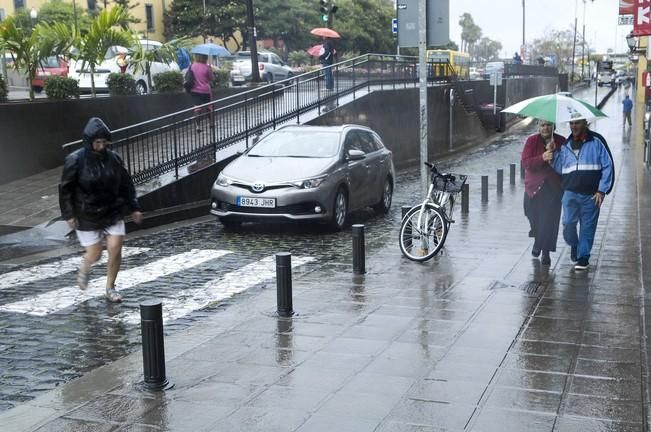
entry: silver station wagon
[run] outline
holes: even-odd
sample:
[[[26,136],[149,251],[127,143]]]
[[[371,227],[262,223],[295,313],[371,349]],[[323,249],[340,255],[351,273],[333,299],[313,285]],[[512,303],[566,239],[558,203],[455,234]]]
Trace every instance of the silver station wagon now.
[[[383,215],[391,206],[395,175],[391,151],[386,148],[377,134],[369,128],[357,125],[323,126],[291,125],[280,128],[270,133],[224,168],[213,185],[211,196],[211,213],[217,216],[225,227],[234,228],[244,221],[286,220],[295,221],[317,221],[329,223],[333,229],[342,230],[350,212],[370,206]]]

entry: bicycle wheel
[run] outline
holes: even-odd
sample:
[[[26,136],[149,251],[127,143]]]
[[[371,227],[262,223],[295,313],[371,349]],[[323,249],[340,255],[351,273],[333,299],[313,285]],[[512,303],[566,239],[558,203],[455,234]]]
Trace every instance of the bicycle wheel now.
[[[429,203],[422,213],[421,206],[412,208],[404,217],[401,224],[399,236],[399,243],[401,251],[408,259],[419,262],[423,262],[430,259],[439,252],[445,241],[448,231],[448,225],[444,215],[441,211]]]

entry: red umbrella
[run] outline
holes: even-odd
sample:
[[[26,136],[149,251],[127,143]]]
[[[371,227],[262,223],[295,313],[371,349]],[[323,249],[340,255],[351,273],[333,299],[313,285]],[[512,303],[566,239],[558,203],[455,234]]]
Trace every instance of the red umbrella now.
[[[331,29],[327,28],[319,27],[321,28],[315,28],[310,31],[311,34],[317,36],[331,38],[340,38],[341,36],[335,31]]]
[[[321,53],[322,45],[320,44],[318,45],[316,45],[308,49],[307,52],[310,56],[317,57],[321,55]]]

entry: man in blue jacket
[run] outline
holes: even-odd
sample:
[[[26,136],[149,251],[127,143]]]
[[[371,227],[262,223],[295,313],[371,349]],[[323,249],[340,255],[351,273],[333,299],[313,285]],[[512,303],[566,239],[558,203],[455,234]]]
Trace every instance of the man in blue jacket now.
[[[613,159],[604,137],[588,129],[588,125],[586,119],[576,119],[569,122],[572,133],[558,151],[548,151],[543,156],[561,176],[561,181],[564,192],[562,200],[563,214],[562,218],[564,239],[571,248],[571,255],[572,261],[576,262],[575,270],[586,270],[589,266],[590,253],[593,245],[599,214],[600,207],[605,197],[612,189],[614,182],[614,166]],[[577,223],[581,225],[577,236]]]

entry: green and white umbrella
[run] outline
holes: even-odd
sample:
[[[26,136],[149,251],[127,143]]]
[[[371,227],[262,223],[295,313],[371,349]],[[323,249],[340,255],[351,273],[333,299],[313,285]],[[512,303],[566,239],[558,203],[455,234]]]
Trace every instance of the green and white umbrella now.
[[[563,95],[557,94],[551,94],[532,98],[522,101],[504,109],[502,112],[510,113],[528,117],[532,117],[543,120],[555,123],[559,123],[582,119],[588,120],[608,116],[595,107],[587,103],[577,99]]]

